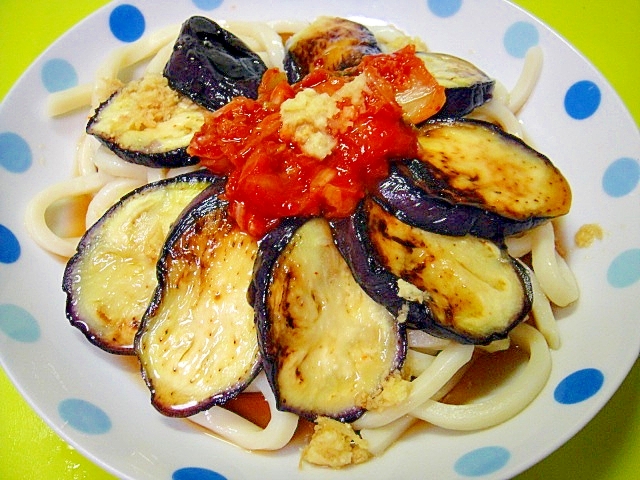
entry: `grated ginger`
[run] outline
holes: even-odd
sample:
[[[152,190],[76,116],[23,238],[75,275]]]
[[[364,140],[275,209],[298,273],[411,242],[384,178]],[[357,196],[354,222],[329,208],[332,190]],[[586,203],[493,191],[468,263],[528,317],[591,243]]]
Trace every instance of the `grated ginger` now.
[[[365,410],[380,410],[400,404],[408,397],[411,390],[411,382],[404,379],[399,371],[396,371],[385,380],[382,385],[380,391],[371,397],[367,398],[364,404]]]
[[[337,144],[334,132],[343,130],[352,124],[353,120],[364,100],[363,95],[367,88],[366,77],[362,73],[344,85],[333,94],[319,93],[309,87],[297,93],[295,97],[284,101],[280,107],[280,113],[282,121],[282,137],[293,140],[306,155],[322,160],[330,154]]]
[[[312,464],[334,468],[338,468],[367,462],[373,455],[367,450],[367,442],[354,431],[350,424],[346,424],[327,417],[318,417],[314,428],[314,432],[310,442],[302,451],[302,460]]]

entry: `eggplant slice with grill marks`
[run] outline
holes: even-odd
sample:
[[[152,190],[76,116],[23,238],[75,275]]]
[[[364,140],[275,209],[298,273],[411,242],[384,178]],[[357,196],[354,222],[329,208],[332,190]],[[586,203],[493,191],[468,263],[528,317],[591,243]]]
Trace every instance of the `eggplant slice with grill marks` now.
[[[492,98],[495,80],[490,77],[474,65],[466,60],[447,54],[432,52],[418,52],[417,54],[423,61],[428,70],[436,79],[439,84],[445,88],[446,102],[435,116],[439,118],[450,117],[461,117],[469,113]]]
[[[214,111],[225,105],[235,97],[241,96],[256,99],[263,74],[268,69],[260,56],[254,52],[239,38],[210,19],[199,16],[193,16],[184,22],[169,59],[163,73],[172,88],[208,110]]]
[[[378,394],[385,381],[402,365],[406,352],[405,329],[389,311],[369,297],[355,281],[348,266],[334,245],[331,230],[326,220],[318,218],[308,220],[297,218],[285,220],[262,239],[249,298],[254,307],[264,368],[277,401],[278,409],[295,413],[309,420],[322,416],[342,421],[353,421],[364,412],[368,400]]]
[[[157,269],[158,284],[135,338],[135,350],[141,364],[142,375],[150,390],[152,403],[156,409],[167,416],[184,417],[223,403],[242,392],[258,373],[261,367],[253,310],[246,297],[252,275],[257,246],[256,240],[240,230],[228,215],[228,203],[220,198],[221,189],[213,187],[202,192],[183,213],[168,236],[159,259]]]
[[[207,172],[201,171],[145,185],[126,195],[103,215],[81,238],[75,255],[69,259],[64,272],[62,288],[66,294],[66,315],[71,324],[81,330],[90,342],[109,352],[119,354],[133,354],[133,341],[156,284],[156,264],[167,233],[184,208],[203,190],[213,184],[221,187],[225,180]]]
[[[199,159],[188,154],[186,150],[195,132],[199,130],[204,122],[206,110],[169,87],[167,80],[160,75],[148,74],[141,78],[130,82],[117,91],[98,107],[86,126],[86,132],[96,138],[119,157],[129,162],[157,168],[173,168],[197,164]]]
[[[521,221],[512,219],[473,205],[454,203],[434,195],[428,193],[417,184],[410,175],[404,175],[398,165],[391,165],[389,176],[380,182],[372,192],[388,210],[405,223],[439,234],[455,236],[460,236],[468,234],[501,242],[504,237],[530,229],[547,219],[540,217],[531,218]]]
[[[507,254],[506,249],[490,240],[469,235],[461,236],[441,235],[406,224],[387,211],[372,197],[367,197],[353,216],[333,223],[339,248],[354,272],[354,276],[365,290],[395,313],[404,304],[407,325],[440,337],[451,338],[462,343],[483,344],[506,337],[509,331],[530,313],[532,294],[530,280],[523,266]]]
[[[365,26],[347,19],[337,17],[321,16],[309,25],[289,38],[285,44],[286,52],[284,63],[284,68],[290,83],[295,83],[299,81],[316,68],[322,68],[333,71],[341,71],[358,65],[365,55],[382,53],[382,51],[373,33]]]
[[[545,220],[567,214],[570,208],[572,196],[568,181],[547,157],[532,148],[518,138],[505,132],[495,125],[484,121],[465,119],[450,119],[438,121],[429,121],[420,127],[419,141],[422,151],[419,159],[412,159],[399,164],[399,170],[427,193],[455,204],[472,205],[517,222],[522,222],[523,230]]]

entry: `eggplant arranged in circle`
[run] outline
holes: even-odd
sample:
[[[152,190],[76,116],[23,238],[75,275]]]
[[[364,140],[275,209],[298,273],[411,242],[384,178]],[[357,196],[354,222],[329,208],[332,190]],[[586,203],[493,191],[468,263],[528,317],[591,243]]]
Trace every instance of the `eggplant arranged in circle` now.
[[[295,413],[309,420],[322,416],[342,421],[353,421],[364,413],[368,399],[378,393],[389,376],[402,366],[406,352],[405,329],[386,308],[369,297],[355,281],[348,266],[336,248],[328,222],[321,218],[306,219],[291,218],[285,220],[261,240],[249,297],[254,307],[264,368],[276,398],[278,409]]]
[[[366,26],[350,20],[338,17],[320,16],[306,27],[289,38],[285,45],[286,52],[284,62],[284,69],[291,84],[298,82],[316,68],[322,68],[333,71],[341,71],[358,65],[364,55],[377,54],[382,52],[374,35]]]
[[[572,196],[568,181],[547,157],[529,146],[520,139],[505,132],[497,126],[489,122],[467,119],[447,119],[427,122],[421,126],[418,140],[422,150],[419,159],[410,159],[398,164],[399,171],[428,194],[455,204],[471,205],[523,224],[523,230],[543,221],[567,214],[570,208]],[[518,231],[518,227],[513,225],[509,227],[510,234]]]
[[[255,99],[263,75],[267,68],[260,56],[254,52],[239,38],[210,19],[199,16],[193,16],[184,22],[169,59],[163,73],[168,80],[170,87],[188,97],[194,102],[211,111],[219,109],[237,96],[242,96]]]
[[[181,212],[199,193],[212,184],[219,183],[223,180],[202,171],[148,184],[129,193],[107,211],[83,236],[78,244],[77,251],[68,261],[64,271],[62,287],[66,295],[66,315],[71,324],[79,329],[91,343],[109,352],[119,354],[133,354],[133,341],[156,284],[156,263],[166,236],[172,224],[179,216]]]
[[[452,55],[434,52],[418,52],[417,54],[423,61],[428,70],[441,86],[445,87],[446,102],[436,116],[437,118],[450,117],[461,117],[469,113],[492,98],[495,81],[477,67],[468,61]]]
[[[135,338],[135,351],[140,361],[142,376],[151,392],[151,402],[156,409],[167,416],[184,417],[223,403],[241,393],[258,373],[261,367],[253,310],[247,300],[246,293],[250,283],[257,249],[257,241],[239,229],[228,215],[228,202],[220,198],[223,187],[214,184],[199,195],[185,210],[169,233],[157,263],[157,279],[158,283]]]
[[[525,231],[547,220],[542,217],[529,218],[522,221],[511,219],[477,206],[451,202],[438,196],[428,193],[417,184],[410,175],[403,174],[398,164],[390,166],[389,176],[381,181],[372,192],[387,209],[405,223],[436,233],[453,236],[472,235],[501,242],[504,237]]]
[[[333,222],[338,247],[364,290],[395,313],[405,304],[404,313],[407,326],[425,331],[435,336],[453,339],[461,343],[484,344],[506,337],[511,329],[526,317],[532,306],[532,292],[530,280],[524,267],[516,260],[509,256],[504,247],[490,240],[469,235],[459,236],[442,235],[409,225],[388,212],[372,197],[367,197],[361,203],[356,213],[350,218]]]
[[[99,105],[86,126],[86,132],[96,138],[119,157],[129,162],[157,168],[172,168],[197,164],[199,159],[188,154],[187,148],[194,134],[200,129],[204,122],[206,110],[169,87],[165,78],[160,75],[148,74],[140,79],[129,82]]]

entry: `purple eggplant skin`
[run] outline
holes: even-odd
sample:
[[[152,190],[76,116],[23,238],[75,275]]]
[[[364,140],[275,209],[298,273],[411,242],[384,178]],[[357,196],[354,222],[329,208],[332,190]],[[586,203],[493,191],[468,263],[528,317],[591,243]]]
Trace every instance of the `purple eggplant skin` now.
[[[434,52],[418,52],[417,54],[424,62],[427,68],[439,84],[445,87],[446,101],[442,108],[433,118],[457,118],[468,114],[476,108],[492,99],[495,81],[470,62],[452,55]]]
[[[187,417],[216,405],[221,405],[240,394],[261,370],[262,366],[255,328],[253,311],[245,296],[251,277],[258,245],[256,240],[240,230],[228,215],[228,203],[220,197],[224,190],[224,183],[218,183],[203,191],[183,212],[168,235],[157,264],[157,285],[134,341],[134,348],[140,362],[142,376],[151,393],[151,403],[162,414],[173,417]]]
[[[499,242],[506,236],[513,235],[530,229],[548,220],[542,217],[532,218],[522,221],[511,219],[472,205],[457,204],[428,193],[414,182],[410,175],[402,174],[412,167],[407,163],[400,162],[390,166],[390,174],[375,187],[373,193],[385,207],[390,212],[405,223],[436,233],[454,236],[472,235],[493,240]]]
[[[62,288],[66,295],[66,316],[72,326],[77,327],[91,343],[110,353],[133,356],[133,341],[155,286],[155,266],[163,241],[173,222],[183,208],[200,192],[213,183],[222,185],[226,180],[201,169],[195,172],[147,184],[125,195],[88,229],[80,240],[76,252],[67,262],[63,275]],[[149,203],[149,197],[169,188],[179,189],[186,194],[180,203],[174,200],[172,204],[177,210],[174,218],[166,205],[167,194],[160,195],[156,207]],[[141,207],[148,218],[159,219],[151,228],[143,222],[129,222],[130,213],[129,206],[139,199],[144,202]],[[130,225],[125,229],[121,223],[115,223],[116,237],[110,242],[109,227],[121,212],[128,217],[122,220]],[[155,213],[149,213],[149,209],[156,209]],[[145,217],[141,214],[136,216],[141,219]],[[124,293],[118,288],[127,288]],[[100,245],[106,247],[102,252]]]
[[[255,99],[263,75],[267,68],[262,59],[237,37],[211,20],[200,16],[193,16],[184,22],[169,60],[165,66],[163,74],[168,80],[171,87],[205,108],[212,111],[219,109],[235,97],[242,96]]]
[[[337,246],[352,270],[354,277],[365,291],[395,314],[403,307],[407,327],[424,331],[438,337],[451,339],[464,344],[485,345],[507,336],[509,331],[525,318],[531,309],[532,299],[532,288],[526,269],[517,261],[509,257],[503,245],[495,244],[500,251],[501,263],[512,269],[508,276],[516,299],[499,328],[485,329],[481,326],[476,332],[459,326],[456,316],[457,305],[465,309],[464,293],[465,288],[455,293],[448,303],[433,303],[433,298],[439,297],[444,290],[438,285],[420,285],[420,290],[430,293],[420,300],[401,296],[399,282],[404,281],[416,286],[424,281],[420,273],[427,268],[427,261],[436,265],[437,260],[428,249],[421,258],[430,258],[414,265],[416,257],[412,252],[420,248],[420,229],[407,224],[408,229],[415,229],[418,235],[397,236],[398,229],[393,227],[396,218],[374,197],[365,197],[351,218],[333,221],[332,226]],[[385,251],[385,243],[394,245],[395,251]],[[502,276],[489,282],[501,283]],[[391,272],[391,264],[400,272]],[[460,238],[462,243],[466,237],[448,237],[452,239]],[[475,237],[469,236],[472,242]]]
[[[382,306],[376,303],[358,286],[334,245],[330,228],[324,219],[287,218],[261,240],[248,299],[253,305],[264,369],[276,399],[278,409],[295,413],[313,422],[319,415],[345,422],[356,421],[364,412],[363,398],[378,391],[386,377],[401,367],[406,354],[406,329]],[[317,249],[316,238],[321,246]]]
[[[426,326],[425,319],[430,318],[431,314],[427,305],[423,303],[409,302],[399,295],[398,278],[383,266],[377,259],[371,243],[367,237],[367,220],[364,208],[364,201],[362,201],[355,213],[348,217],[330,220],[335,244],[341,254],[349,266],[355,279],[369,296],[379,303],[383,305],[397,318],[404,316],[403,323],[407,328],[416,329],[421,329]]]
[[[333,71],[341,71],[358,65],[364,55],[378,54],[382,52],[374,35],[366,26],[344,18],[325,16],[321,16],[305,28],[288,39],[285,46],[286,50],[284,62],[284,70],[290,83],[297,83],[314,69],[320,67]]]

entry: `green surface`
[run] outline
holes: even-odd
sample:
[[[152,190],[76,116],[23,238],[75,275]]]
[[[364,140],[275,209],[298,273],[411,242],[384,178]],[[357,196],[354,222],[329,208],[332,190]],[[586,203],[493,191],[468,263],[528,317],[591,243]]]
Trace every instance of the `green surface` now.
[[[547,23],[577,48],[602,72],[619,94],[631,112],[636,122],[640,125],[640,94],[637,83],[640,78],[640,36],[637,32],[640,22],[640,0],[611,2],[599,1],[584,2],[573,0],[558,2],[550,0],[520,0],[515,2]],[[636,363],[630,374],[613,398],[589,424],[570,441],[539,464],[517,477],[521,480],[574,478],[584,480],[623,480],[639,478],[640,454],[640,362]],[[31,479],[54,480],[109,479],[113,477],[86,459],[55,434],[24,401],[4,372],[0,372],[0,479]],[[107,2],[103,0],[30,1],[0,0],[0,100],[26,68],[50,43],[84,17]]]

